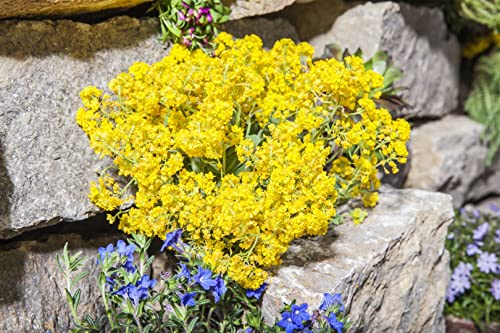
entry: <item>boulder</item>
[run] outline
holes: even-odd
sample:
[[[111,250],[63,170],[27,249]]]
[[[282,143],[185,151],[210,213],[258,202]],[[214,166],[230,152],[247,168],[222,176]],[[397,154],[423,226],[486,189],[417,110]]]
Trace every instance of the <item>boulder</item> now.
[[[296,298],[298,304],[305,302],[309,304],[311,309],[318,307],[325,292],[342,294],[353,326],[349,332],[414,332],[439,333],[444,332],[443,306],[449,275],[449,256],[444,246],[447,229],[453,218],[451,199],[449,195],[415,190],[401,190],[385,189],[381,194],[379,204],[370,212],[365,222],[359,225],[348,223],[341,225],[325,236],[309,240],[300,240],[294,243],[287,253],[283,264],[269,280],[269,286],[263,298],[263,311],[267,322],[272,322],[278,314],[283,301],[289,302]]]
[[[403,70],[402,80],[396,82],[398,86],[408,88],[402,94],[403,99],[411,106],[400,111],[400,115],[424,118],[432,118],[441,117],[455,109],[458,105],[460,49],[457,39],[447,31],[447,27],[441,10],[436,8],[414,7],[403,3],[387,2],[373,3],[369,2],[351,9],[339,17],[329,31],[310,40],[319,57],[323,52],[326,44],[335,43],[354,52],[360,47],[367,58],[373,56],[377,50],[383,50],[392,58],[394,66]]]
[[[488,167],[482,175],[474,181],[466,195],[467,199],[472,201],[476,201],[488,196],[495,195],[500,195],[500,152],[490,167]]]
[[[114,9],[124,9],[133,7],[145,3],[154,1],[152,0],[64,0],[60,1],[48,0],[4,0],[0,2],[0,19],[18,17],[57,16],[59,17],[90,13]]]
[[[295,2],[295,0],[231,0],[223,1],[229,5],[231,9],[230,19],[234,20],[246,17],[258,16],[273,13],[279,11]]]
[[[228,22],[223,25],[221,30],[229,32],[236,38],[243,38],[245,35],[254,34],[258,35],[263,41],[264,47],[271,48],[277,40],[284,38],[289,38],[299,43],[299,37],[295,28],[288,20],[281,18],[274,19],[272,20],[258,17],[260,18],[247,18]]]
[[[0,295],[0,331],[7,333],[58,332],[68,332],[72,324],[71,312],[66,302],[65,290],[66,282],[63,275],[60,271],[56,259],[56,254],[61,254],[66,241],[72,254],[82,250],[82,255],[89,257],[85,264],[85,269],[90,272],[89,276],[77,284],[77,288],[81,288],[82,292],[79,315],[88,314],[95,315],[103,312],[100,295],[97,285],[98,267],[95,261],[98,247],[103,246],[111,242],[115,243],[118,237],[99,236],[86,239],[79,235],[73,234],[50,235],[46,239],[10,242],[0,247],[0,261],[4,269],[0,270],[0,287],[2,291]]]
[[[467,117],[452,115],[437,121],[430,122],[412,130],[410,145],[412,152],[412,164],[404,187],[444,192],[452,195],[454,206],[458,208],[465,202],[469,190],[474,181],[485,171],[485,160],[487,152],[487,147],[480,137],[484,126]]]
[[[86,135],[75,122],[76,111],[80,105],[79,91],[91,84],[105,89],[108,81],[137,61],[153,62],[159,60],[168,53],[165,46],[158,41],[157,21],[153,19],[140,20],[127,17],[117,17],[99,24],[91,25],[64,20],[54,21],[0,21],[0,114],[0,185],[0,239],[10,238],[24,231],[66,220],[74,221],[84,219],[98,211],[87,198],[90,181],[96,179],[96,170],[100,168],[99,160],[90,148]]]

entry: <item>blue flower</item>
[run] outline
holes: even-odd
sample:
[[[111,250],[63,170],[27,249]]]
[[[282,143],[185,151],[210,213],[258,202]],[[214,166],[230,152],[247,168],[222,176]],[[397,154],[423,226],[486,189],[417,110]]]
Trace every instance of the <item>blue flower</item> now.
[[[325,293],[324,296],[323,300],[319,307],[320,310],[325,311],[330,307],[333,306],[340,305],[339,309],[342,313],[345,309],[344,306],[342,302],[342,298],[341,294],[336,294],[332,295],[328,293]]]
[[[177,274],[176,276],[179,277],[185,277],[188,281],[191,279],[191,275],[190,271],[187,266],[186,264],[181,263],[178,265],[182,268],[181,269]]]
[[[486,273],[497,273],[499,270],[498,260],[496,255],[492,253],[492,254],[485,252],[483,252],[480,256],[477,261],[477,265],[480,271]]]
[[[267,283],[263,283],[259,288],[254,290],[250,289],[247,289],[246,292],[246,296],[249,297],[253,297],[257,299],[257,300],[260,299],[260,298],[267,287]]]
[[[127,245],[125,241],[121,240],[120,239],[117,243],[116,248],[118,253],[122,256],[124,256],[131,257],[135,251],[136,248],[134,244]]]
[[[136,307],[139,303],[141,299],[142,300],[148,297],[149,295],[148,289],[131,285],[130,285],[128,289],[128,297]]]
[[[156,284],[158,282],[154,279],[150,279],[149,275],[144,275],[137,281],[136,286],[140,288],[144,288],[149,289],[153,288]]]
[[[130,284],[128,284],[126,285],[121,287],[116,291],[111,294],[113,295],[118,295],[123,297],[127,297],[128,291]]]
[[[181,305],[186,307],[189,306],[195,306],[196,304],[194,297],[195,299],[196,292],[189,292],[183,295],[181,293],[180,297]]]
[[[198,266],[198,273],[193,277],[194,281],[198,283],[202,288],[208,291],[210,288],[215,286],[216,285],[216,281],[211,278],[212,277],[212,273],[209,269],[205,269],[200,266]]]
[[[497,243],[500,243],[500,229],[497,229],[495,233],[494,241]]]
[[[293,322],[297,325],[302,325],[304,321],[306,321],[310,320],[311,316],[310,315],[306,310],[307,310],[308,304],[304,303],[300,305],[292,305],[291,310],[291,318]]]
[[[114,248],[113,244],[109,244],[105,247],[107,248],[101,247],[98,248],[98,253],[99,257],[97,262],[99,263],[99,258],[100,260],[100,262],[104,262],[105,259],[108,253],[110,254],[114,252]]]
[[[129,257],[125,263],[124,263],[122,267],[125,268],[126,271],[130,273],[134,273],[136,270],[136,268],[133,263],[133,259],[132,261]]]
[[[489,228],[489,224],[485,222],[486,223],[481,224],[478,228],[474,230],[473,235],[473,239],[476,241],[480,241],[485,237],[488,232]]]
[[[292,320],[292,314],[289,312],[283,312],[282,314],[282,318],[278,323],[277,325],[282,328],[284,328],[286,333],[292,333],[296,329],[302,329],[303,325],[302,324],[298,325]]]
[[[220,299],[225,293],[227,290],[227,288],[223,279],[219,276],[217,276],[215,280],[216,283],[214,287],[211,289],[214,296],[215,302],[218,303]]]
[[[172,232],[168,233],[167,234],[165,240],[160,250],[160,251],[164,251],[166,248],[171,247],[175,248],[176,250],[181,251],[177,246],[177,244],[180,240],[183,231],[182,229],[178,229]]]
[[[337,332],[338,333],[342,333],[342,329],[344,328],[344,324],[342,322],[338,321],[336,316],[334,313],[330,313],[330,315],[326,318],[331,328],[336,330]]]
[[[105,285],[110,288],[109,289],[110,291],[113,290],[114,287],[116,283],[111,277],[106,277],[105,280],[106,281]]]

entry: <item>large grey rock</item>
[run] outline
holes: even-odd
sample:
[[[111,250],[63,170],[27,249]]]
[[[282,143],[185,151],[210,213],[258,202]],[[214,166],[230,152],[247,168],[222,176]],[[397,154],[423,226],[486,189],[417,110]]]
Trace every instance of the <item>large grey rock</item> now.
[[[466,195],[468,200],[476,201],[482,198],[493,195],[500,195],[500,153],[498,155],[490,167],[488,167],[482,175],[474,181]]]
[[[96,177],[99,161],[90,148],[86,136],[75,122],[75,115],[80,104],[79,93],[87,84],[105,88],[108,81],[137,61],[154,62],[166,55],[165,47],[158,41],[157,20],[142,20],[126,17],[118,17],[102,23],[91,25],[64,20],[58,21],[0,21],[0,119],[0,219],[0,238],[10,238],[26,230],[55,223],[61,220],[81,220],[98,211],[87,198],[90,181]]]
[[[295,298],[299,304],[306,301],[312,308],[317,308],[325,292],[341,293],[344,297],[353,326],[349,332],[414,332],[439,333],[444,332],[443,310],[445,293],[449,275],[449,256],[444,246],[447,227],[454,217],[449,195],[413,190],[388,190],[382,192],[378,206],[369,213],[368,217],[362,225],[345,224],[335,228],[335,232],[313,240],[301,240],[291,247],[286,256],[284,263],[270,279],[263,301],[263,312],[268,322],[277,315],[283,301],[289,302]]]
[[[77,285],[82,291],[79,315],[89,314],[94,316],[102,312],[100,295],[97,286],[98,266],[95,261],[98,247],[117,241],[115,237],[104,236],[94,237],[90,240],[74,234],[49,236],[46,240],[12,242],[0,247],[0,262],[2,266],[0,273],[0,331],[6,333],[22,333],[45,332],[49,330],[53,332],[68,332],[72,322],[70,310],[66,303],[65,289],[66,283],[63,275],[59,270],[56,260],[56,254],[61,254],[64,245],[67,241],[70,250],[73,254],[81,250],[83,255],[89,257],[84,266],[91,272],[89,276]]]
[[[223,2],[229,2],[231,10],[230,18],[234,20],[246,17],[256,16],[268,14],[273,13],[279,11],[295,2],[295,0],[229,0]]]
[[[392,58],[395,66],[403,70],[403,78],[397,82],[399,86],[409,88],[402,95],[403,99],[413,107],[400,111],[400,115],[411,115],[417,117],[440,117],[454,110],[458,103],[460,49],[456,38],[448,32],[442,12],[437,8],[413,7],[404,3],[384,2],[378,3],[368,3],[352,8],[338,18],[332,28],[326,33],[311,39],[310,43],[315,47],[318,57],[322,53],[326,44],[335,43],[353,52],[360,47],[366,56],[371,57],[378,49],[387,52]]]
[[[263,41],[264,46],[268,48],[272,47],[277,40],[284,38],[288,38],[294,40],[295,42],[299,42],[299,37],[295,28],[290,22],[285,19],[281,18],[274,19],[272,20],[259,17],[260,18],[247,18],[228,22],[223,25],[222,30],[229,32],[236,38],[242,38],[247,35],[254,34],[258,35]]]
[[[485,171],[485,160],[487,152],[487,147],[481,139],[481,134],[484,126],[475,122],[468,117],[451,115],[438,121],[430,122],[413,129],[410,142],[412,153],[412,164],[404,187],[444,192],[452,195],[454,206],[459,208],[464,202],[471,185]]]

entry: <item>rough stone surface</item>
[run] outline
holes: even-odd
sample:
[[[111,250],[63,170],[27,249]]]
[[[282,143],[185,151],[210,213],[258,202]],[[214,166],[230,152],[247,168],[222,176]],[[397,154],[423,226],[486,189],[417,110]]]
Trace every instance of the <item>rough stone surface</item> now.
[[[28,229],[55,223],[61,220],[81,220],[98,211],[87,199],[89,182],[96,177],[99,161],[90,148],[87,138],[75,121],[75,115],[80,104],[79,93],[87,84],[105,88],[108,81],[137,61],[154,62],[166,55],[165,47],[158,41],[157,20],[141,20],[125,17],[118,17],[103,23],[92,25],[63,20],[59,21],[0,21],[0,115],[0,234],[0,238],[9,238]]]
[[[287,7],[278,14],[279,15],[289,20],[296,28],[301,39],[302,40],[307,40],[326,32],[331,28],[337,17],[343,13],[348,9],[353,7],[360,2],[349,0],[350,1],[340,0],[317,0],[315,1],[297,1],[292,5]]]
[[[333,42],[354,52],[360,47],[366,56],[371,57],[378,49],[386,52],[392,57],[394,65],[403,70],[403,78],[397,82],[399,86],[408,88],[402,95],[403,99],[413,107],[401,110],[400,115],[411,115],[415,117],[440,117],[454,110],[458,106],[460,49],[456,38],[448,33],[442,12],[438,9],[433,9],[422,7],[413,7],[407,4],[390,2],[381,2],[376,4],[368,3],[352,8],[338,18],[332,28],[328,32],[309,40],[315,48],[318,56],[322,54],[325,46]]]
[[[67,16],[113,9],[129,8],[154,0],[56,0],[58,1],[50,0],[0,0],[0,19],[6,18],[19,17],[50,16]]]
[[[362,225],[345,224],[335,228],[335,233],[312,240],[301,240],[290,248],[282,265],[271,279],[263,301],[263,310],[267,321],[279,313],[281,302],[296,299],[298,303],[307,302],[313,309],[318,306],[325,292],[342,292],[354,327],[349,332],[413,332],[444,333],[443,305],[449,274],[449,256],[444,246],[447,227],[453,217],[451,199],[448,195],[417,190],[397,190],[385,189],[381,195],[379,205],[371,211],[367,219]]]
[[[265,47],[271,48],[277,40],[284,38],[289,38],[299,43],[299,37],[295,28],[290,22],[282,18],[271,20],[263,18],[249,18],[229,22],[223,25],[222,30],[229,31],[235,38],[241,38],[246,35],[253,34],[260,36]]]
[[[231,9],[230,19],[234,20],[246,17],[256,16],[263,15],[279,11],[295,2],[295,0],[228,0],[224,2],[229,4]]]
[[[95,315],[101,312],[100,303],[100,298],[96,283],[98,272],[98,267],[95,263],[97,248],[111,242],[115,242],[116,238],[107,236],[96,237],[91,240],[85,239],[78,235],[72,234],[49,236],[46,240],[13,242],[0,246],[0,262],[3,267],[0,271],[0,328],[0,332],[11,333],[54,332],[68,332],[71,324],[71,313],[66,303],[65,292],[66,283],[62,274],[59,270],[56,259],[56,254],[60,254],[65,242],[68,242],[68,247],[73,254],[81,250],[83,255],[90,258],[84,266],[90,271],[90,275],[76,286],[82,289],[81,303],[79,307],[81,314],[90,314]]]
[[[452,195],[454,206],[459,207],[464,203],[468,191],[473,183],[485,170],[485,161],[487,150],[485,143],[481,139],[483,125],[475,122],[468,117],[451,115],[437,121],[427,123],[414,129],[411,136],[412,164],[404,187],[444,192]]]
[[[484,197],[494,195],[500,195],[500,153],[498,155],[490,167],[488,167],[484,173],[471,185],[470,191],[468,191],[466,196],[468,200],[476,201]]]

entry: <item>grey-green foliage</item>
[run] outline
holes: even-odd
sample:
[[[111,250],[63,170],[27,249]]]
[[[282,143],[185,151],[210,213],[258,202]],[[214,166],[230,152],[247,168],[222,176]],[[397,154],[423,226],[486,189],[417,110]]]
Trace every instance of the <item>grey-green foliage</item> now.
[[[500,29],[500,0],[456,0],[456,4],[458,8],[459,13],[464,17],[471,20],[484,25],[492,29]]]
[[[490,148],[487,158],[487,164],[490,165],[494,157],[500,146],[500,50],[498,48],[491,53],[480,58],[475,68],[474,78],[472,90],[465,104],[465,109],[473,119],[485,125],[484,138],[489,142]]]

